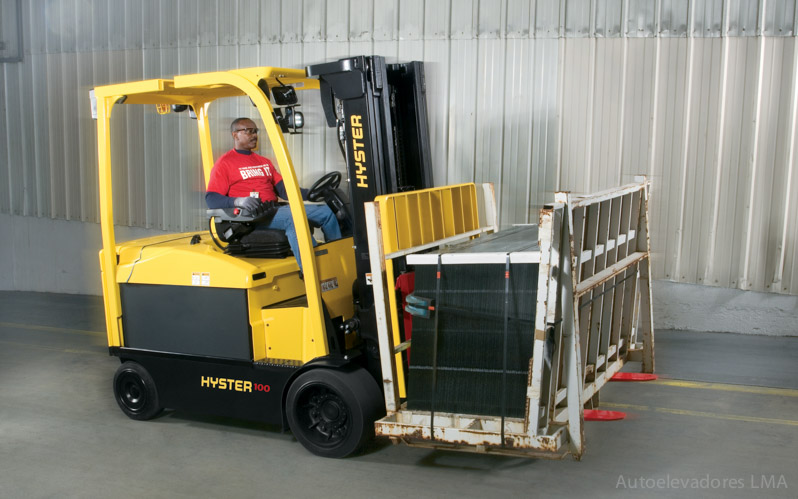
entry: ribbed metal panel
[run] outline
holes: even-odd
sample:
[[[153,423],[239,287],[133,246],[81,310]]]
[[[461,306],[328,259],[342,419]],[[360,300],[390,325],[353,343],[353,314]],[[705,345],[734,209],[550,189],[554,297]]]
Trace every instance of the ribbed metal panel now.
[[[757,28],[758,15],[763,9],[765,5],[765,0],[756,1],[744,0],[729,0],[726,7],[729,11],[729,28],[728,32],[729,36],[754,36],[760,34]]]
[[[0,2],[0,43],[0,61],[7,62],[15,62],[21,60],[22,48],[21,17],[22,4],[21,0],[4,0]]]
[[[531,122],[531,131],[529,173],[530,198],[526,205],[527,211],[525,223],[537,223],[539,215],[539,208],[550,201],[551,195],[557,188],[560,147],[557,123],[560,116],[561,89],[562,85],[559,58],[561,45],[558,39],[547,39],[530,42],[530,51],[535,56],[529,63],[533,78],[533,84]]]
[[[794,33],[796,8],[794,0],[769,0],[766,10],[764,14],[765,20],[765,25],[764,27],[766,36],[792,36]]]
[[[660,27],[659,31],[661,37],[687,37],[690,0],[660,0],[661,4],[660,23]]]
[[[562,13],[566,3],[548,2],[535,2],[534,25],[534,29],[532,33],[536,38],[558,38],[564,29],[564,17]]]
[[[517,0],[263,0],[142,0],[31,0],[22,4],[23,62],[2,64],[0,76],[0,213],[96,222],[98,218],[95,123],[89,117],[88,89],[100,84],[259,65],[300,67],[351,55],[377,53],[389,60],[425,60],[434,180],[439,185],[463,181],[494,182],[499,199],[501,224],[535,222],[539,207],[552,199],[553,190],[590,191],[630,181],[635,174],[646,173],[654,179],[651,211],[654,277],[696,283],[798,294],[798,189],[795,172],[798,125],[798,55],[795,44],[797,0],[569,0],[561,2]],[[203,185],[196,128],[186,115],[159,116],[151,109],[117,106],[113,116],[115,220],[118,224],[178,231],[204,227]],[[303,135],[287,139],[302,184],[308,185],[326,171],[342,168],[334,132],[310,126]],[[240,116],[256,117],[248,98],[212,104],[212,133],[217,157],[230,147],[229,121]],[[308,123],[321,123],[324,116],[314,95],[299,94]]]
[[[722,12],[724,0],[705,0],[701,2],[692,2],[689,8],[692,9],[688,14],[691,19],[691,36],[698,37],[719,37],[721,33]]]
[[[754,160],[754,169],[750,189],[751,210],[747,232],[742,283],[743,288],[768,289],[778,284],[773,281],[781,277],[777,272],[781,250],[779,247],[791,241],[784,241],[782,231],[787,203],[787,179],[793,166],[787,163],[792,140],[789,134],[794,119],[785,103],[791,102],[795,57],[794,38],[774,38],[765,40],[762,50],[762,76],[757,116],[758,134],[754,138],[756,146]]]
[[[752,146],[751,138],[754,134],[753,116],[756,103],[758,72],[750,70],[757,67],[757,38],[732,38],[727,41],[728,59],[727,66],[724,72],[725,88],[721,93],[725,98],[722,140],[719,163],[723,168],[717,168],[716,186],[713,195],[713,223],[707,228],[714,238],[709,250],[709,264],[707,268],[707,280],[712,284],[735,287],[739,286],[741,264],[744,247],[748,192],[750,181]]]
[[[600,2],[596,2],[594,9],[595,13],[595,28],[594,32],[596,37],[617,37],[621,36],[621,32],[623,8],[623,4],[622,0],[605,0]]]
[[[9,117],[13,122],[18,113],[13,109],[9,109],[9,99],[6,97],[8,92],[20,91],[18,84],[18,78],[15,78],[15,71],[6,71],[4,75],[4,81],[0,93],[0,97],[6,105],[3,113],[0,113],[0,205],[4,211],[11,213],[19,214],[19,207],[11,193],[11,186],[18,186],[22,183],[15,179],[17,173],[20,169],[18,168],[12,169],[11,166],[14,162],[13,154],[9,146],[12,134],[9,129],[8,123]]]
[[[565,10],[565,35],[569,37],[589,37],[594,27],[593,20],[593,9],[602,2],[594,2],[591,0],[571,0],[563,3]]]
[[[657,3],[650,0],[627,0],[626,27],[625,35],[629,37],[650,37],[656,35]]]
[[[530,34],[534,29],[533,16],[534,18],[534,3],[522,0],[508,0],[507,6],[506,38],[528,38]],[[496,9],[491,8],[485,9],[483,5],[480,5],[480,28],[481,26],[482,12],[486,10],[493,13]],[[501,27],[496,30],[500,33]]]
[[[588,39],[569,38],[564,40],[563,55],[566,59],[560,63],[562,74],[560,81],[562,97],[559,105],[561,112],[559,123],[560,151],[559,175],[557,186],[562,186],[577,192],[589,192],[593,162],[589,152],[592,138],[592,130],[589,124],[593,122],[594,54],[595,41]]]

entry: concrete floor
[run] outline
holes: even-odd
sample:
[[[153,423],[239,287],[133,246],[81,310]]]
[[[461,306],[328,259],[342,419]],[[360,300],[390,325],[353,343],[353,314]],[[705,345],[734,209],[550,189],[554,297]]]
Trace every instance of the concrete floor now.
[[[610,383],[601,392],[602,408],[626,411],[624,421],[586,423],[586,454],[581,461],[532,460],[415,449],[376,440],[363,455],[339,461],[313,457],[289,434],[270,426],[169,412],[150,422],[128,420],[113,401],[111,379],[119,361],[107,355],[100,297],[14,292],[0,292],[0,497],[367,497],[798,497],[798,337],[768,337],[710,333],[656,331],[657,372],[664,378],[654,383]]]

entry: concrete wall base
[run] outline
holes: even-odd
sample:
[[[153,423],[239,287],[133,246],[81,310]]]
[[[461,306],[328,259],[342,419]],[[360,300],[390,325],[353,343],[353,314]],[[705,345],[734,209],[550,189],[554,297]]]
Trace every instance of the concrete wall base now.
[[[98,253],[102,244],[99,224],[38,218],[4,215],[0,214],[0,228],[4,236],[0,249],[0,290],[15,290],[97,295],[101,294]],[[785,336],[798,336],[798,296],[791,296],[663,281],[654,281],[654,329],[685,330]],[[119,241],[165,234],[159,230],[124,227],[116,227],[116,236]]]
[[[785,295],[739,290],[665,281],[655,281],[653,286],[654,314],[654,329],[665,329],[769,335],[774,336],[798,336],[798,296]]]

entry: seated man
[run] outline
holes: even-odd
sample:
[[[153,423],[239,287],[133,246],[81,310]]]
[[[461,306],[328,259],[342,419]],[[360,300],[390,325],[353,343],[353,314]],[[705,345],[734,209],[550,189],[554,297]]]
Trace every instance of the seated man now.
[[[253,152],[258,142],[258,129],[253,121],[247,118],[238,118],[231,123],[231,132],[235,147],[220,157],[213,167],[205,198],[208,208],[212,209],[237,207],[249,210],[255,209],[263,202],[276,202],[278,197],[288,198],[282,178],[273,165],[270,160]],[[320,227],[327,242],[341,238],[341,232],[336,217],[327,205],[305,205],[306,214],[312,225]],[[302,267],[296,233],[289,206],[285,205],[279,207],[272,219],[259,225],[259,228],[284,230],[290,246],[302,270]],[[303,200],[308,192],[302,189]]]

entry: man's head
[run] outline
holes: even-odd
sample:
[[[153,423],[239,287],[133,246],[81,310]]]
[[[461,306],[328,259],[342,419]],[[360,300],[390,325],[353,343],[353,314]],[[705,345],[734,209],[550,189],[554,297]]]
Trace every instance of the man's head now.
[[[257,147],[258,137],[258,129],[255,123],[250,118],[238,118],[231,123],[231,132],[234,142],[234,148],[240,150],[252,150]]]

